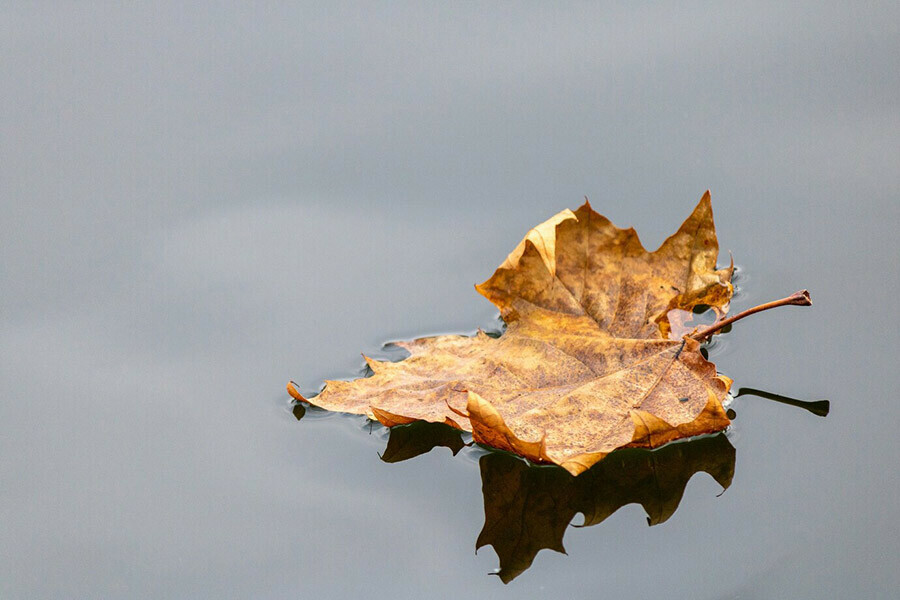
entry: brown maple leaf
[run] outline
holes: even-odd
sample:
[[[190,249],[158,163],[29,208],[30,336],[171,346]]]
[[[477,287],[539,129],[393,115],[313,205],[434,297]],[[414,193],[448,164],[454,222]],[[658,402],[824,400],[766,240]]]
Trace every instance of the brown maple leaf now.
[[[578,211],[565,210],[530,231],[489,280],[475,288],[498,307],[508,328],[497,339],[480,331],[474,336],[447,335],[396,343],[411,355],[396,363],[365,358],[374,375],[352,381],[330,381],[310,403],[331,410],[367,415],[389,427],[421,420],[441,423],[472,432],[476,442],[516,453],[536,462],[559,464],[573,474],[581,473],[615,449],[627,446],[656,447],[672,440],[718,431],[730,424],[721,404],[731,384],[699,353],[701,336],[689,337],[668,315],[679,315],[699,305],[711,306],[723,317],[732,294],[731,268],[715,270],[718,249],[708,191],[682,226],[653,253],[645,250],[633,229],[619,229],[585,203]],[[292,384],[287,384],[290,394],[305,401]]]

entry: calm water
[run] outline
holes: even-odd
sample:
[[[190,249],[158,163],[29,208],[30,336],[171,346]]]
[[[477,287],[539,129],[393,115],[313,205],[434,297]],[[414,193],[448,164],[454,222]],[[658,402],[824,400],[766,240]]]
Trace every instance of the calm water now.
[[[3,205],[0,276],[0,595],[4,598],[547,598],[895,598],[900,588],[897,347],[900,198],[900,12],[895,2],[843,9],[806,5],[711,9],[708,5],[611,6],[558,12],[536,5],[483,9],[407,6],[274,10],[169,5],[123,11],[105,6],[34,7],[10,3],[0,10],[0,201]],[[471,286],[489,276],[528,228],[588,195],[595,208],[655,247],[680,224],[706,188],[711,188],[719,238],[741,269],[735,311],[808,287],[816,305],[753,316],[712,345],[709,356],[736,385],[806,401],[831,400],[829,416],[748,394],[734,400],[735,424],[726,435],[648,453],[626,453],[575,484],[554,469],[528,469],[508,457],[468,447],[444,430],[429,433],[440,446],[421,455],[422,430],[387,431],[362,419],[310,410],[298,421],[283,388],[289,378],[314,391],[323,379],[361,374],[361,352],[378,354],[385,340],[497,326],[495,310]]]

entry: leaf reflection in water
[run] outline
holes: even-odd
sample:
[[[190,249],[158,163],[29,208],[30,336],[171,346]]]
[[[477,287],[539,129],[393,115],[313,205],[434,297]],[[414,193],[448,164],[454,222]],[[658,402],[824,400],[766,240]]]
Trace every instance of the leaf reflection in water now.
[[[577,478],[558,466],[536,466],[506,452],[492,451],[480,458],[485,517],[484,526],[476,541],[476,549],[491,544],[499,557],[500,570],[496,573],[505,584],[529,568],[538,552],[546,548],[565,553],[563,539],[566,529],[578,512],[584,515],[584,526],[596,525],[627,504],[638,503],[645,509],[650,526],[664,522],[677,510],[689,479],[700,470],[708,473],[724,488],[728,488],[733,478],[736,452],[724,434],[669,444],[657,450],[627,449],[616,451]],[[381,457],[385,462],[399,462],[428,452],[437,447],[447,447],[455,454],[465,445],[460,431],[442,424],[415,423],[392,428],[387,446]]]
[[[566,529],[578,513],[585,515],[582,527],[599,524],[626,504],[639,503],[646,511],[649,526],[665,522],[677,510],[688,482],[696,472],[708,472],[724,489],[730,486],[734,473],[736,452],[724,433],[669,444],[655,450],[628,448],[617,450],[577,477],[558,466],[536,466],[503,451],[491,451],[479,458],[484,502],[485,522],[476,542],[476,550],[491,545],[499,556],[500,568],[496,573],[504,583],[508,583],[530,567],[538,552],[545,548],[564,553],[563,539]],[[384,462],[394,463],[410,459],[440,447],[448,447],[455,456],[471,438],[457,429],[438,423],[416,422],[391,428],[387,445],[380,457]],[[830,401],[807,402],[745,386],[735,396],[752,395],[805,409],[821,417],[828,416]],[[293,415],[299,420],[311,413],[328,413],[302,402],[292,404]]]
[[[627,504],[638,503],[645,509],[650,526],[664,522],[676,511],[689,479],[700,470],[708,473],[725,489],[733,479],[736,451],[723,433],[715,436],[667,445],[657,450],[627,449],[617,451],[580,476],[574,477],[559,467],[535,467],[512,455],[496,452],[485,455],[480,459],[485,509],[485,524],[476,542],[476,549],[491,544],[500,559],[500,569],[497,574],[503,582],[507,583],[529,568],[538,552],[546,547],[564,553],[563,538],[566,528],[578,512],[585,516],[584,526],[596,525]]]
[[[407,425],[391,427],[388,443],[384,451],[379,457],[386,463],[394,463],[413,458],[426,453],[437,447],[446,447],[450,449],[454,456],[465,446],[460,430],[438,423],[429,423],[420,421]]]
[[[735,398],[747,395],[755,396],[788,405],[804,409],[817,416],[823,417],[827,417],[830,411],[830,400],[806,401],[797,399],[766,391],[748,387],[741,387],[735,395]]]

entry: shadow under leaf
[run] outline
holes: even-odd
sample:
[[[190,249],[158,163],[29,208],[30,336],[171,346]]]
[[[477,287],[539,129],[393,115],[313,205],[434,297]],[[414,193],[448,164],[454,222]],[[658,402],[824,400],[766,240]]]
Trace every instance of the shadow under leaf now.
[[[699,471],[707,472],[725,489],[733,479],[736,452],[725,436],[720,435],[667,445],[657,450],[626,449],[615,452],[586,472],[575,478],[560,467],[537,467],[509,454],[496,452],[483,456],[480,460],[486,522],[476,542],[476,550],[490,544],[499,556],[500,568],[497,574],[505,584],[529,568],[538,552],[546,548],[565,553],[563,539],[566,529],[576,514],[581,513],[586,517],[583,526],[597,525],[626,504],[639,503],[647,513],[649,525],[665,522],[677,509],[689,479]]]
[[[450,449],[454,456],[465,446],[462,437],[461,431],[444,424],[420,421],[405,425],[401,425],[391,428],[387,445],[380,457],[384,462],[393,463],[404,461],[426,453],[437,447],[446,447]]]

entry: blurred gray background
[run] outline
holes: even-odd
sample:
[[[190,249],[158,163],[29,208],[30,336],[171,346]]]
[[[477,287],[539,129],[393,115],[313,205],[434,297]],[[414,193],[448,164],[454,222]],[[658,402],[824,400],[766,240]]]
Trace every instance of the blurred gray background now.
[[[882,3],[665,4],[409,3],[303,5],[50,3],[7,2],[0,9],[0,352],[0,594],[5,598],[168,597],[514,597],[581,596],[705,598],[892,597],[898,587],[897,457],[898,226],[900,213],[900,4]],[[490,547],[471,555],[483,513],[475,458],[437,452],[396,466],[377,460],[385,436],[350,418],[294,421],[282,387],[289,377],[313,391],[325,377],[351,377],[360,369],[359,351],[373,352],[389,339],[491,326],[497,313],[471,288],[490,274],[530,227],[589,196],[595,208],[654,248],[679,225],[706,189],[711,189],[721,248],[733,251],[741,272],[737,310],[808,287],[817,306],[766,314],[740,325],[711,351],[711,359],[740,384],[834,404],[826,420],[783,406],[741,399],[731,439],[739,454],[735,483],[722,499],[710,478],[692,480],[678,515],[660,527],[646,528],[639,507],[627,507],[601,526],[567,534],[568,556],[541,552],[532,569],[508,586],[483,575],[497,565]]]

